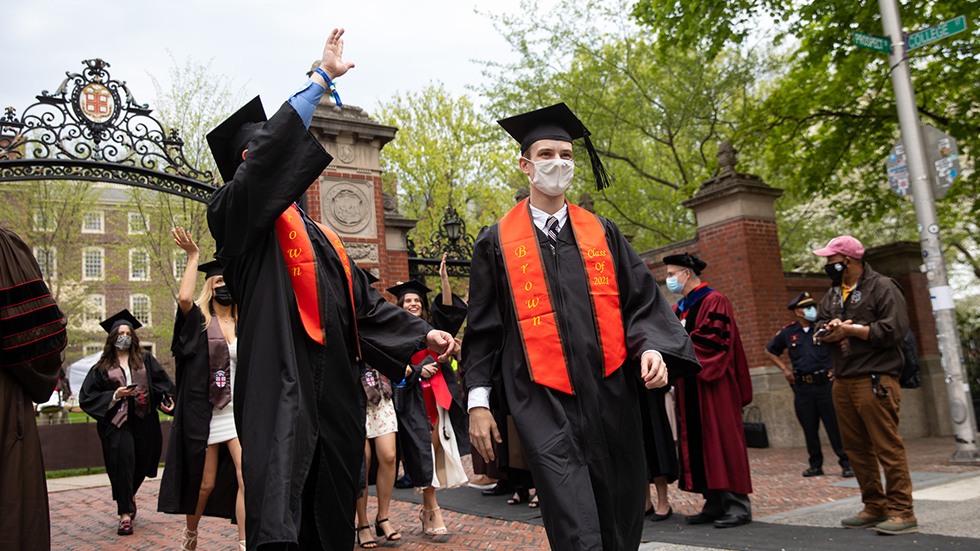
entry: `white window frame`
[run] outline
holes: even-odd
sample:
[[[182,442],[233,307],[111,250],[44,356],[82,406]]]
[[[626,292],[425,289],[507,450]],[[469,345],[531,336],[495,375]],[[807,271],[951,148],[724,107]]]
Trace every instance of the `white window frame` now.
[[[82,260],[81,264],[83,281],[101,281],[105,279],[105,250],[101,247],[84,247],[82,253]],[[99,275],[95,277],[91,277],[87,275],[87,255],[92,252],[96,252],[100,254]]]
[[[129,277],[129,281],[150,281],[150,257],[149,252],[141,248],[129,249],[129,269],[128,273]],[[145,269],[146,271],[145,277],[134,277],[134,254],[141,254],[145,255],[146,261]]]
[[[130,295],[129,305],[129,309],[133,316],[137,318],[144,326],[152,326],[152,300],[148,295],[140,293],[135,293]],[[147,304],[146,320],[140,320],[135,303],[136,299],[144,299],[145,297]]]
[[[44,220],[40,219],[43,213],[50,213],[46,210],[37,210],[32,213],[32,223],[33,231],[38,232],[48,232],[46,233],[54,232],[56,228],[56,224],[53,215],[50,220],[47,220],[48,224],[47,226],[43,226]]]
[[[57,280],[57,247],[47,247],[37,246],[33,248],[34,256],[40,267],[44,278],[50,280]],[[40,251],[45,251],[45,261],[42,266],[39,256]],[[50,267],[50,273],[45,273],[45,267]]]
[[[128,235],[142,235],[149,232],[149,215],[143,215],[138,212],[129,212],[127,217],[128,223]],[[138,224],[139,220],[142,220],[143,224]],[[137,222],[134,227],[134,221]]]
[[[81,233],[86,234],[101,234],[105,233],[105,215],[104,211],[90,211],[83,214]],[[87,218],[92,215],[96,215],[98,222],[98,229],[87,228]]]
[[[187,265],[187,255],[183,250],[179,250],[173,252],[173,274],[176,280],[180,281],[182,278]]]

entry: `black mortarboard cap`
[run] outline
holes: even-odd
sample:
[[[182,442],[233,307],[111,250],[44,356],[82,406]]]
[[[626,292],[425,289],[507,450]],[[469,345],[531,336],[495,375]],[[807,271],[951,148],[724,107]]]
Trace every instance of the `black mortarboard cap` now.
[[[522,156],[536,140],[549,139],[570,142],[583,137],[592,168],[597,190],[602,190],[610,185],[609,177],[589,137],[591,133],[565,103],[558,104],[496,121],[521,145]]]
[[[223,275],[223,265],[219,261],[213,260],[199,265],[198,270],[205,273],[207,279],[219,275]]]
[[[701,271],[705,269],[707,265],[705,262],[693,255],[687,252],[681,254],[666,256],[662,259],[665,265],[673,265],[686,267],[692,269],[696,275],[700,275]]]
[[[804,308],[810,306],[815,306],[816,303],[809,292],[802,292],[794,298],[792,302],[786,307],[790,310],[794,310],[798,308]]]
[[[128,309],[124,309],[101,322],[100,323],[101,327],[108,333],[110,333],[121,325],[128,325],[134,330],[139,329],[143,325],[131,314]]]
[[[400,299],[405,293],[414,293],[424,299],[431,290],[425,286],[422,282],[413,279],[404,282],[400,282],[393,286],[385,289],[390,293]]]
[[[231,180],[242,161],[241,153],[247,146],[252,137],[260,130],[267,118],[259,96],[258,95],[207,134],[207,140],[218,169],[223,181],[227,182]]]

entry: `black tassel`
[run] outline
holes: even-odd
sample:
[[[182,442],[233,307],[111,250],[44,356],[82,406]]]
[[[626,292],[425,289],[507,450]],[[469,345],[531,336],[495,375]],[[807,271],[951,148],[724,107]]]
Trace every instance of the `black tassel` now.
[[[584,130],[584,138],[585,144],[589,157],[596,184],[596,190],[600,192],[611,185],[610,178],[604,167],[598,153],[594,147],[589,137],[590,134],[588,130]]]

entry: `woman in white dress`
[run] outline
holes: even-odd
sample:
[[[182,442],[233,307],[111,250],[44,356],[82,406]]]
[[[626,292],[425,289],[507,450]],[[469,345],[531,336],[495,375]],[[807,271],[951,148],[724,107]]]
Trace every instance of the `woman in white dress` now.
[[[180,285],[172,348],[176,363],[177,387],[177,411],[172,428],[166,465],[160,487],[159,511],[187,515],[181,545],[181,551],[191,551],[197,548],[198,525],[202,515],[213,516],[237,520],[239,549],[245,551],[244,496],[241,467],[242,449],[237,436],[232,392],[237,364],[237,309],[224,283],[220,264],[215,261],[199,265],[199,249],[184,228],[174,228],[172,232],[176,245],[188,253],[187,264]],[[197,300],[193,300],[198,270],[206,273],[206,281]]]

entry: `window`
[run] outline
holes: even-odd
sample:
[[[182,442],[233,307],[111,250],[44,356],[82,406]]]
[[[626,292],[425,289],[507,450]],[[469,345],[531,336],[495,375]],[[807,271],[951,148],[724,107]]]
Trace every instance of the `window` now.
[[[141,341],[141,347],[144,351],[148,352],[156,358],[156,353],[155,351],[156,347],[155,343],[149,343]]]
[[[105,295],[97,294],[92,294],[87,297],[83,317],[83,329],[94,331],[100,330],[98,324],[107,317],[106,314]]]
[[[130,212],[128,215],[128,233],[131,235],[144,234],[148,232],[149,228],[149,222],[148,218],[139,213]]]
[[[56,225],[56,219],[53,213],[47,210],[41,210],[33,213],[33,230],[40,232],[54,232]]]
[[[139,249],[131,249],[129,255],[129,267],[130,281],[149,281],[150,277],[149,269],[150,265],[149,255],[145,250]]]
[[[90,343],[83,346],[83,354],[86,356],[94,354],[103,352],[105,344],[103,343]],[[77,395],[77,389],[76,391]]]
[[[104,279],[104,249],[96,247],[91,247],[83,249],[82,270],[82,279],[88,281]]]
[[[43,278],[52,280],[57,278],[57,265],[56,248],[52,247],[35,247],[33,253],[38,262]]]
[[[133,316],[145,326],[151,326],[151,304],[150,299],[147,295],[139,294],[133,294],[130,298],[130,305],[129,309]]]
[[[104,233],[104,211],[92,211],[85,213],[83,218],[82,233]]]
[[[174,252],[173,269],[174,269],[173,276],[180,282],[187,265],[187,255],[184,251],[180,250]]]

